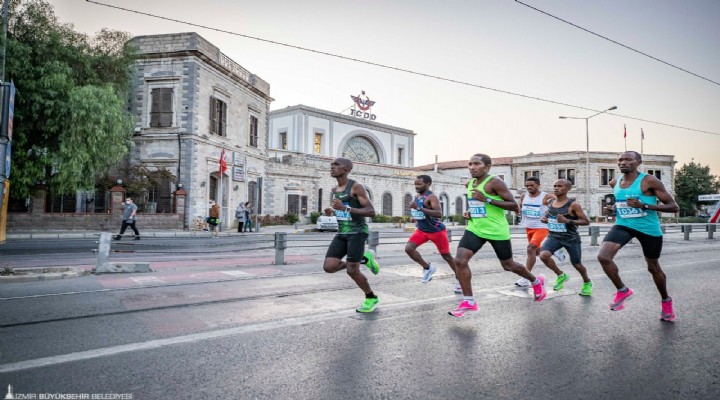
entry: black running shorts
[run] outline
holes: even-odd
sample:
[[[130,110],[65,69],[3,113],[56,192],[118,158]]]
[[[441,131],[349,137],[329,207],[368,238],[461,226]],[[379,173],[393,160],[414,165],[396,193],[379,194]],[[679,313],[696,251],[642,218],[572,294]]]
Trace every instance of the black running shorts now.
[[[652,236],[624,226],[614,225],[602,241],[620,244],[621,247],[625,245],[633,238],[638,239],[642,248],[644,256],[649,259],[659,259],[661,254],[663,242],[663,236]]]
[[[354,234],[337,234],[332,241],[326,254],[326,258],[334,258],[341,259],[347,255],[346,262],[361,262],[364,256],[365,245],[368,235],[367,233],[356,233]]]
[[[489,242],[492,246],[498,259],[502,261],[513,258],[511,244],[511,240],[493,240],[482,238],[470,231],[466,230],[457,248],[464,248],[470,250],[474,254],[481,249],[486,242]]]

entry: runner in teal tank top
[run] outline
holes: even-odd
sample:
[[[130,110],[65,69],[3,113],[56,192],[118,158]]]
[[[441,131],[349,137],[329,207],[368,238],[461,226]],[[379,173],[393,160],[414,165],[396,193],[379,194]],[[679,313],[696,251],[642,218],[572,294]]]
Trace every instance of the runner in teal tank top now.
[[[365,299],[363,303],[356,311],[365,313],[373,311],[379,302],[378,297],[374,294],[366,277],[360,270],[359,265],[364,264],[376,275],[379,271],[379,267],[371,251],[365,251],[365,245],[368,235],[368,228],[364,217],[375,217],[375,210],[363,185],[348,178],[349,174],[353,167],[352,161],[344,158],[337,158],[331,164],[331,176],[337,180],[338,186],[332,190],[333,194],[332,206],[338,221],[338,233],[331,243],[326,254],[323,267],[325,272],[333,273],[346,269],[348,274],[365,294]],[[343,257],[347,258],[343,261]]]
[[[541,276],[536,277],[523,265],[514,261],[511,247],[509,225],[505,215],[505,211],[519,211],[518,206],[509,190],[503,181],[488,173],[492,164],[491,158],[484,154],[474,154],[468,162],[468,168],[472,178],[467,187],[467,201],[468,211],[464,214],[468,222],[468,226],[458,246],[456,256],[456,275],[463,294],[463,300],[458,307],[448,313],[453,316],[460,317],[477,312],[478,307],[474,300],[471,283],[472,275],[469,265],[469,261],[475,253],[481,249],[487,241],[491,244],[503,268],[516,274],[532,282],[536,302],[545,299],[544,278]]]
[[[616,180],[609,182],[614,191],[617,215],[616,223],[605,237],[597,258],[606,274],[618,290],[610,305],[610,310],[619,311],[625,307],[625,301],[633,295],[633,290],[625,286],[619,274],[618,268],[613,260],[618,251],[632,239],[636,238],[640,242],[647,265],[648,270],[651,274],[661,297],[661,311],[660,318],[665,321],[673,321],[675,317],[672,300],[667,291],[666,284],[666,277],[659,263],[663,240],[658,212],[676,213],[680,209],[661,181],[654,176],[637,171],[642,162],[642,156],[632,150],[619,155],[618,165],[622,175]]]

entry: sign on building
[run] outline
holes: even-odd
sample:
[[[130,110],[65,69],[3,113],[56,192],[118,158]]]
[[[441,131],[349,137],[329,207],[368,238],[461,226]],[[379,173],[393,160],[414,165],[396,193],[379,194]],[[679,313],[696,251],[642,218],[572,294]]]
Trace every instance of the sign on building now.
[[[354,103],[353,107],[350,111],[350,115],[361,118],[373,121],[376,119],[376,115],[372,113],[371,107],[375,104],[375,101],[370,100],[366,95],[364,89],[360,95],[356,96],[350,95]]]

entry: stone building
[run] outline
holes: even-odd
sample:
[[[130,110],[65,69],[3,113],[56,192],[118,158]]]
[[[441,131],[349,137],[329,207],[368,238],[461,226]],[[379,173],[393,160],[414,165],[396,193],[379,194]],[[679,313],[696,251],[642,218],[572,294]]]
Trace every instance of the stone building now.
[[[134,144],[130,157],[130,164],[144,166],[151,170],[166,169],[174,174],[187,192],[186,227],[192,218],[207,216],[209,199],[216,200],[223,208],[223,219],[227,222],[233,220],[235,208],[239,203],[254,199],[257,188],[257,179],[264,174],[267,157],[267,121],[270,102],[270,85],[229,58],[216,47],[195,32],[134,37],[131,42],[137,49],[139,57],[135,64],[130,106],[136,117]],[[169,183],[158,190],[157,208],[165,207],[176,186]],[[224,150],[228,170],[221,176],[219,172],[219,159]]]

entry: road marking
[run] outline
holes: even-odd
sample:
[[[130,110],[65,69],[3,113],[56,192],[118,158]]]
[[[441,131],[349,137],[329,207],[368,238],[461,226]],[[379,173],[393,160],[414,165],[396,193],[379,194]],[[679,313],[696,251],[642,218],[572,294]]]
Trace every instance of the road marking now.
[[[138,284],[143,285],[154,285],[159,284],[165,282],[163,280],[155,276],[148,276],[146,277],[130,277],[130,281],[131,280]]]
[[[235,270],[232,270],[228,271],[221,271],[221,273],[231,276],[235,277],[239,277],[252,276],[252,274],[246,272]]]
[[[170,346],[227,337],[242,334],[291,327],[316,323],[356,315],[355,310],[343,310],[314,315],[298,317],[252,324],[232,328],[155,340],[131,344],[114,346],[91,350],[4,364],[0,364],[0,373],[7,373],[67,363],[117,355],[125,353],[157,349]],[[394,310],[426,304],[432,304],[457,299],[458,295],[451,295],[427,299],[413,300],[401,303],[385,304],[381,307],[387,310]],[[666,265],[662,268],[670,268],[688,266],[695,266],[720,261],[720,259],[701,260],[682,263]],[[474,291],[475,295],[483,293],[500,293],[507,290],[508,286],[497,287]],[[638,272],[647,272],[645,268],[623,271],[624,274]],[[591,277],[605,276],[603,273]]]

